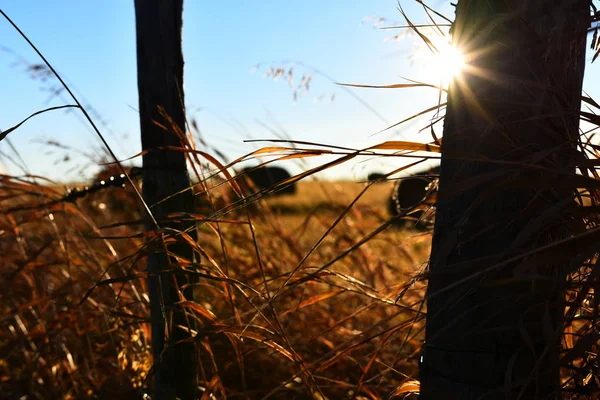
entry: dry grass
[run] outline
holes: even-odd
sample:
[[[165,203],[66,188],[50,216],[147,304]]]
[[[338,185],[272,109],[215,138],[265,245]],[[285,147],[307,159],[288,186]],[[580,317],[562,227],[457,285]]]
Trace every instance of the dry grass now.
[[[388,229],[362,245],[348,251],[386,218],[384,205],[390,185],[378,185],[327,234],[328,229],[364,184],[348,182],[329,183],[301,182],[297,196],[261,200],[249,216],[239,213],[222,217],[236,222],[199,223],[198,251],[204,256],[195,270],[203,276],[196,290],[196,303],[182,304],[202,324],[197,337],[202,356],[202,386],[220,398],[352,398],[355,394],[375,399],[384,398],[415,372],[423,314],[419,314],[423,284],[405,285],[421,268],[428,255],[428,236],[417,232]],[[3,397],[14,398],[27,394],[32,398],[127,398],[151,391],[148,375],[152,364],[149,342],[149,314],[145,283],[143,243],[139,224],[120,224],[137,220],[141,215],[132,191],[112,187],[71,203],[58,202],[48,207],[62,193],[38,184],[3,177],[1,205],[3,268],[0,381]]]

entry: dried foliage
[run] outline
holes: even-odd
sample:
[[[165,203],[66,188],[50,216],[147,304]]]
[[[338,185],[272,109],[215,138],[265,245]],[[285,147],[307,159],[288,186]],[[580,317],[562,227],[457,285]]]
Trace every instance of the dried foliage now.
[[[201,264],[184,266],[200,275],[196,303],[184,301],[179,305],[200,323],[196,337],[202,353],[203,387],[220,398],[288,398],[316,392],[327,398],[346,398],[351,393],[382,399],[415,372],[415,360],[423,318],[420,307],[423,286],[407,279],[420,269],[419,261],[425,258],[427,247],[416,243],[427,238],[396,231],[378,235],[359,247],[360,242],[385,221],[382,211],[391,186],[372,186],[378,193],[346,210],[354,192],[364,189],[362,184],[345,184],[328,192],[318,181],[301,184],[297,200],[305,204],[298,210],[283,207],[295,197],[255,201],[251,215],[241,210],[218,217],[219,213],[204,209],[194,215],[199,233],[198,243],[190,243],[201,256]],[[144,248],[140,224],[141,212],[132,212],[138,199],[130,188],[109,187],[72,202],[53,203],[63,195],[59,190],[28,180],[2,176],[3,289],[2,295],[2,392],[12,398],[27,394],[35,398],[128,397],[151,391],[146,380],[152,364],[149,342],[148,302],[145,295]],[[310,202],[319,191],[323,199],[335,197],[339,202]],[[341,209],[346,214],[333,226]],[[395,284],[407,280],[410,284]]]

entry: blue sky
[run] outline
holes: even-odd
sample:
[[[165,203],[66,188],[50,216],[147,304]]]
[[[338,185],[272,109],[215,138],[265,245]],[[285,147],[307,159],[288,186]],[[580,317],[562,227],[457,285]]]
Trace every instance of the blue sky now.
[[[373,29],[372,16],[387,18],[384,25],[405,24],[395,0],[309,0],[284,2],[237,0],[204,1],[188,0],[184,3],[183,51],[186,64],[184,82],[188,118],[196,118],[205,140],[233,159],[260,147],[242,140],[275,138],[271,129],[285,132],[293,139],[356,147],[377,143],[391,138],[430,141],[429,132],[417,133],[427,120],[411,124],[400,130],[371,136],[386,127],[385,122],[324,76],[313,71],[313,67],[339,82],[382,85],[402,82],[401,76],[431,82],[431,70],[415,54],[419,41],[412,36],[396,42],[389,39],[401,31]],[[82,98],[84,105],[91,105],[106,138],[121,159],[140,152],[138,121],[134,9],[132,0],[74,1],[0,0],[0,6],[29,37]],[[30,172],[58,180],[80,179],[76,168],[93,162],[79,153],[90,153],[92,160],[98,158],[100,143],[91,130],[74,112],[58,111],[33,118],[8,137]],[[41,61],[6,21],[0,19],[0,74],[2,82],[0,101],[0,129],[7,129],[37,110],[65,103],[46,91],[57,82],[31,79],[22,60],[35,65]],[[437,103],[437,92],[430,89],[390,90],[352,89],[391,124]],[[262,77],[269,67],[292,65],[283,61],[297,61],[309,67],[295,65],[294,70],[296,84],[303,73],[313,73],[313,80],[308,94],[293,102],[292,90],[286,82]],[[347,165],[328,172],[328,178],[364,179],[367,172],[389,170],[407,161],[374,159]],[[420,6],[414,0],[400,0],[401,5],[414,22],[427,22]],[[2,161],[11,173],[22,173],[11,160],[15,155],[8,143],[0,143]],[[596,64],[588,65],[585,88],[593,95],[597,86]],[[429,4],[452,19],[453,10],[448,1],[431,0]],[[76,149],[67,151],[43,142],[56,141]],[[314,166],[325,159],[315,159],[310,162]],[[315,103],[314,98],[322,95],[323,99]],[[289,165],[296,172],[300,171],[296,165]],[[335,94],[333,103],[326,99]]]

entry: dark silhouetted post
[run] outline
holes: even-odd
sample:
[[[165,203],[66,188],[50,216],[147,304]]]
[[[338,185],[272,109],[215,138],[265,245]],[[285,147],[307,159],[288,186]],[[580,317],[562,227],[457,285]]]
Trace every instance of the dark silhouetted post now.
[[[539,0],[459,0],[452,30],[453,43],[467,55],[470,66],[451,84],[444,130],[440,180],[427,295],[426,339],[420,371],[421,400],[530,399],[560,398],[559,354],[564,308],[564,287],[567,259],[523,256],[524,252],[549,244],[570,234],[567,227],[574,190],[563,184],[573,175],[577,151],[579,115],[585,56],[586,30],[589,24],[589,2],[576,0],[543,1]]]
[[[165,150],[165,146],[181,147],[181,138],[185,131],[183,84],[183,63],[181,40],[183,0],[135,0],[139,105],[142,143],[143,150],[147,152],[143,157],[143,198],[152,208],[153,215],[158,224],[149,221],[147,227],[149,241],[153,244],[149,249],[148,263],[152,326],[152,344],[155,363],[155,387],[157,399],[196,399],[198,360],[194,340],[182,343],[176,343],[190,337],[190,333],[184,328],[193,326],[176,304],[180,299],[181,287],[190,281],[181,268],[182,264],[193,260],[194,255],[190,247],[180,241],[167,246],[159,239],[162,234],[177,237],[177,232],[189,230],[189,224],[168,221],[166,217],[171,213],[193,211],[193,195],[191,190],[183,191],[190,186],[184,152]],[[184,192],[158,204],[162,200],[180,191]],[[182,292],[191,301],[191,289]]]

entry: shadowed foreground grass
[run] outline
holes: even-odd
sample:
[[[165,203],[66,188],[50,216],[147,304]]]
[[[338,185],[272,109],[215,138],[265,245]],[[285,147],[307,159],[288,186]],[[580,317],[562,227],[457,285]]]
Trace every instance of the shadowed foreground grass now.
[[[199,275],[194,302],[183,299],[178,305],[199,323],[195,336],[201,353],[201,390],[207,399],[394,399],[418,392],[417,359],[422,341],[426,308],[423,303],[425,268],[430,248],[430,233],[384,226],[391,183],[371,185],[353,207],[347,207],[365,187],[364,183],[300,181],[296,195],[261,198],[245,210],[236,204],[228,214],[219,210],[228,206],[229,186],[215,185],[208,202],[202,188],[196,187],[199,207],[193,217],[197,222],[198,242],[188,242],[202,258],[198,265],[183,261],[180,266]],[[146,244],[141,223],[142,207],[131,188],[106,188],[71,202],[59,201],[66,193],[62,187],[9,176],[0,176],[0,243],[2,262],[0,289],[0,398],[57,399],[126,399],[152,397],[150,326],[145,267]],[[596,370],[597,306],[595,299],[595,256],[570,275],[567,285],[567,304],[563,348],[563,373],[564,399],[593,399],[599,384]],[[591,234],[596,231],[592,203],[586,213]],[[590,203],[595,198],[582,191],[582,203]]]
[[[390,184],[375,185],[328,231],[364,185],[350,182],[328,183],[300,182],[297,195],[257,201],[249,214],[241,211],[206,220],[214,212],[198,209],[198,244],[191,244],[201,256],[201,265],[186,266],[202,276],[195,290],[196,302],[182,301],[180,306],[200,323],[196,338],[201,352],[202,390],[221,399],[385,398],[415,375],[424,317],[422,306],[423,284],[412,279],[422,270],[429,251],[429,235],[414,231],[389,228],[357,247],[358,243],[384,222]],[[73,202],[52,202],[65,194],[63,189],[6,176],[2,177],[0,226],[3,264],[0,294],[0,384],[3,398],[51,399],[56,398],[133,398],[152,392],[149,311],[146,285],[144,242],[140,223],[141,209],[131,189],[108,188]]]

